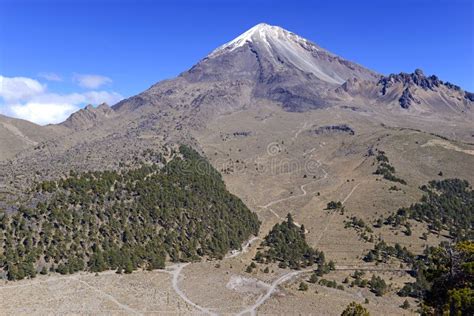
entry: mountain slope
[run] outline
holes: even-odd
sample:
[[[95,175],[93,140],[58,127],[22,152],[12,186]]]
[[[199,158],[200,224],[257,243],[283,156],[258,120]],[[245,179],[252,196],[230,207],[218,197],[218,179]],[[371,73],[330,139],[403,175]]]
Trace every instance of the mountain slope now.
[[[54,137],[58,135],[58,131],[52,127],[46,127],[40,126],[25,120],[16,119],[0,115],[0,161],[12,158],[15,155],[21,151],[34,146],[41,142]]]

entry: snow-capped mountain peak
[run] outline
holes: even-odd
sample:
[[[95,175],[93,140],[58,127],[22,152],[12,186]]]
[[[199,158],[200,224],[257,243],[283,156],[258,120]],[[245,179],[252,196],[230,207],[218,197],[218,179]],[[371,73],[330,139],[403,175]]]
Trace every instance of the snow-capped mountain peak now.
[[[218,55],[221,53],[232,51],[250,42],[255,43],[263,43],[271,47],[272,42],[279,41],[283,41],[287,42],[289,41],[303,45],[312,45],[316,50],[320,49],[316,45],[299,36],[280,27],[271,25],[265,23],[261,23],[256,25],[229,42],[228,42],[214,50],[209,56],[210,57]]]
[[[245,32],[231,41],[215,49],[207,58],[212,59],[227,55],[245,47],[249,48],[255,53],[269,62],[274,65],[273,71],[278,71],[281,69],[295,68],[305,73],[313,75],[322,81],[330,84],[337,85],[344,83],[347,79],[353,77],[372,78],[375,76],[370,71],[366,71],[357,65],[349,63],[312,42],[294,33],[277,26],[273,26],[265,23],[260,23]]]

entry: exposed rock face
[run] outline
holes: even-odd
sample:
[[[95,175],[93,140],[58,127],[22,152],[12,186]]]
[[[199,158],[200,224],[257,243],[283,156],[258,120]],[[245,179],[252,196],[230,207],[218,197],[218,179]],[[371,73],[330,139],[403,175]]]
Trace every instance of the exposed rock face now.
[[[424,75],[423,71],[420,69],[416,69],[415,72],[410,74],[406,73],[392,74],[383,77],[378,81],[378,85],[381,86],[381,94],[386,95],[388,90],[395,85],[400,84],[405,88],[399,99],[399,103],[402,108],[408,109],[413,102],[420,104],[421,102],[415,97],[410,88],[415,87],[419,87],[426,91],[429,90],[436,92],[436,90],[442,86],[455,92],[462,92],[461,88],[448,82],[444,82],[434,75],[428,77]],[[470,101],[474,101],[469,96],[470,92],[465,92],[464,98]]]
[[[394,74],[390,74],[389,76],[383,77],[379,80],[378,84],[382,86],[382,94],[386,94],[387,89],[392,85],[396,83],[400,83],[406,86],[415,85],[420,87],[426,90],[428,89],[433,90],[437,87],[444,83],[434,75],[426,77],[421,69],[416,69],[415,72],[410,74],[406,73]]]
[[[72,114],[65,122],[61,123],[64,126],[76,130],[80,130],[90,128],[94,126],[104,120],[113,116],[115,111],[105,103],[104,103],[95,108],[91,105],[87,105],[85,108],[78,111]]]
[[[405,109],[408,109],[410,105],[414,102],[418,104],[420,104],[420,101],[415,98],[408,87],[403,91],[402,95],[399,100],[400,106]]]
[[[466,90],[465,94],[465,98],[473,102],[474,102],[474,93],[468,92]]]
[[[472,93],[463,91],[460,87],[441,80],[436,75],[425,76],[422,70],[417,69],[412,73],[407,73],[391,74],[387,76],[381,76],[377,82],[362,80],[356,78],[352,78],[346,81],[339,87],[335,91],[336,95],[343,98],[347,96],[359,98],[382,105],[397,102],[400,107],[405,110],[410,109],[417,104],[417,111],[456,111],[461,112],[471,108],[474,97]]]

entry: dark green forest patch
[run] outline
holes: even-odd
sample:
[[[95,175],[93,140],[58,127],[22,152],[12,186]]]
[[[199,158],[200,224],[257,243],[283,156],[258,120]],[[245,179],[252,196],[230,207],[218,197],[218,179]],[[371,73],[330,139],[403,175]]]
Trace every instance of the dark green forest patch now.
[[[9,214],[0,211],[0,271],[12,280],[35,276],[37,272],[45,273],[52,270],[64,274],[84,270],[96,272],[115,268],[119,272],[129,272],[138,268],[155,269],[164,267],[165,261],[193,261],[205,256],[221,259],[229,250],[240,249],[242,243],[252,235],[257,235],[260,225],[257,216],[248,209],[240,199],[228,192],[220,174],[194,150],[182,145],[178,156],[166,163],[144,164],[138,169],[122,171],[105,171],[80,174],[71,173],[67,178],[41,183],[33,191],[34,200],[41,200],[33,206],[26,205],[19,207],[18,211]]]

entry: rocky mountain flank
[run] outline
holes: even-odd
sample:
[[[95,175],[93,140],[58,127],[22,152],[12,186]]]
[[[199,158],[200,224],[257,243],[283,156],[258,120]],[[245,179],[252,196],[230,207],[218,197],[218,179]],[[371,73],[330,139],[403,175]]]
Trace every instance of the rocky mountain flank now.
[[[71,129],[78,130],[90,128],[103,121],[114,116],[115,112],[105,103],[103,103],[96,107],[92,105],[88,105],[84,108],[74,113],[65,121],[61,125]]]
[[[349,96],[352,98],[366,98],[379,104],[398,105],[401,109],[424,112],[434,111],[441,112],[464,112],[468,110],[472,110],[474,103],[474,94],[463,90],[459,87],[449,82],[444,82],[434,75],[426,76],[421,69],[417,69],[412,73],[407,73],[391,74],[387,76],[381,76],[378,81],[362,81],[356,78],[349,79],[336,90],[339,96]]]
[[[60,135],[60,129],[52,126],[44,127],[25,120],[16,119],[1,115],[0,116],[0,161],[12,158],[18,153],[29,148],[37,145],[43,141],[57,137]]]

